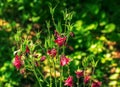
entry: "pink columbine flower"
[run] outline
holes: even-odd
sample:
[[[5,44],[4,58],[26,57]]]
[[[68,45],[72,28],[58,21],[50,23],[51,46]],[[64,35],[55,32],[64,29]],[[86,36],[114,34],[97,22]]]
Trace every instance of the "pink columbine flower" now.
[[[67,56],[62,55],[60,61],[60,65],[63,66],[67,65],[70,61],[70,59],[68,58],[65,57]]]
[[[25,54],[26,52],[26,54],[30,53],[30,50],[28,46],[26,46]]]
[[[102,83],[98,81],[94,81],[91,86],[92,87],[99,87],[103,84]]]
[[[84,83],[87,84],[90,80],[91,77],[89,76],[85,76],[84,79]]]
[[[55,43],[56,43],[60,46],[61,46],[65,45],[66,37],[59,37],[61,36],[57,37],[56,41],[55,39]]]
[[[65,80],[65,84],[63,85],[68,86],[72,87],[73,85],[73,78],[74,77],[70,76]]]
[[[20,68],[22,64],[21,60],[20,59],[21,57],[16,54],[15,57],[13,64],[17,69],[21,69]]]
[[[57,53],[57,50],[53,48],[53,49],[47,51],[48,55],[52,56],[50,57],[55,57]]]
[[[76,73],[76,77],[79,78],[83,76],[84,74],[83,70],[79,70],[74,73]]]
[[[46,56],[42,56],[40,60],[42,63],[46,58]]]

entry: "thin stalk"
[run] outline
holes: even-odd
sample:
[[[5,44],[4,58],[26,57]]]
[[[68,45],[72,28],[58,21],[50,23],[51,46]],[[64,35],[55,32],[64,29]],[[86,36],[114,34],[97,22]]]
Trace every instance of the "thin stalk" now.
[[[51,70],[51,66],[50,68],[50,87],[52,87],[52,77]]]
[[[37,75],[36,71],[34,70],[33,72],[35,76],[38,81],[40,87],[42,87],[42,86]]]
[[[50,83],[50,87],[52,87],[52,79],[51,66],[50,57],[48,55],[48,62],[49,60],[48,64],[50,68],[50,79],[49,77]],[[48,34],[48,38],[50,42],[50,43],[47,44],[50,44],[51,47],[51,39],[50,34],[51,34],[50,31],[50,21],[49,23],[45,22],[47,23]]]
[[[55,27],[56,27],[56,25],[53,14],[52,15],[52,20]]]
[[[83,78],[83,87],[85,87],[85,83]],[[85,77],[85,71],[83,75],[84,75],[84,79]],[[85,70],[86,70],[85,66],[84,69]]]
[[[83,87],[85,87],[85,83],[83,83]]]
[[[63,66],[61,66],[60,69],[60,87],[62,87],[62,82],[63,78],[62,80],[63,76]]]
[[[65,53],[65,46],[63,46],[63,56]]]
[[[50,82],[50,87],[52,87],[52,76],[51,67],[51,63],[49,57],[48,58],[49,63],[48,64],[50,68],[50,80],[49,78]]]
[[[68,74],[70,77],[70,70],[69,65],[67,65],[68,69]]]
[[[79,78],[77,78],[77,87],[79,87]]]
[[[63,66],[60,66],[60,87],[62,87],[63,74]],[[65,48],[64,45],[62,51],[63,49],[63,56],[65,53]],[[60,60],[59,59],[59,61],[60,61]]]
[[[57,45],[57,50],[56,61],[58,65],[60,63],[59,52],[59,47]]]
[[[43,75],[37,67],[38,74],[39,73],[46,83],[49,84],[46,79],[45,79]]]
[[[35,70],[35,63],[34,65],[35,61],[34,58],[31,58],[32,68],[33,66],[33,72],[38,82],[40,87],[42,87],[41,83],[39,79]]]
[[[90,76],[93,76],[94,75],[95,67],[93,67],[92,75]],[[89,87],[91,87],[92,81],[92,79],[90,79]]]
[[[54,66],[53,64],[54,69],[55,81],[55,87],[57,87],[57,83],[56,74],[55,64],[56,64],[54,60],[53,59]]]
[[[65,20],[65,29],[64,27],[65,31],[64,30],[65,34],[67,30],[66,31],[67,27],[67,20]]]

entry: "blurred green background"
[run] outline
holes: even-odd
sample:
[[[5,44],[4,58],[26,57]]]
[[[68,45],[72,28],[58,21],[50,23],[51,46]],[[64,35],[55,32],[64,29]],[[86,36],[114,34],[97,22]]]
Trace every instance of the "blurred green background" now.
[[[98,66],[96,67],[95,74],[95,78],[99,79],[102,83],[102,87],[120,87],[120,0],[59,0],[7,0],[0,0],[0,87],[29,87],[33,84],[35,84],[35,81],[30,77],[24,77],[20,74],[18,72],[14,67],[12,64],[12,61],[14,57],[13,52],[15,49],[16,44],[15,39],[16,38],[29,36],[29,38],[34,40],[34,36],[35,36],[37,31],[42,31],[42,33],[41,37],[44,38],[45,36],[46,28],[46,24],[44,23],[48,20],[51,20],[51,15],[49,9],[49,3],[51,3],[53,8],[57,4],[54,17],[56,22],[58,20],[63,21],[62,13],[64,9],[67,9],[69,13],[70,11],[74,12],[74,14],[73,18],[71,22],[74,26],[73,31],[75,35],[75,37],[74,38],[70,38],[69,42],[69,46],[67,50],[67,54],[71,56],[75,61],[73,62],[74,66],[70,66],[73,70],[70,71],[72,72],[77,69],[77,66],[81,66],[81,63],[79,61],[86,57],[88,58],[92,56],[96,59],[94,60],[99,60]],[[23,28],[23,32],[18,32],[16,31]],[[51,24],[51,29],[54,29],[53,24]]]

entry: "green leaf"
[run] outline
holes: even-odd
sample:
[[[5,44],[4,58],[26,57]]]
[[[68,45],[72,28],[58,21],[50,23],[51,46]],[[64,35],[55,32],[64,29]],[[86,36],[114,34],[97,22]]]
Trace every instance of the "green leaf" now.
[[[104,33],[109,33],[114,31],[116,27],[116,25],[112,23],[111,24],[107,24],[105,27],[105,29],[100,32]]]
[[[30,19],[34,22],[36,22],[41,18],[39,17],[33,17]]]
[[[20,6],[18,9],[18,11],[25,9],[24,8],[24,6]]]

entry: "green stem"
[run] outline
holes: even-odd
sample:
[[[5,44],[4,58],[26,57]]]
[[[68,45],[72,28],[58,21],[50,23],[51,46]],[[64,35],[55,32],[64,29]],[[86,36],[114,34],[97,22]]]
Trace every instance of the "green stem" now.
[[[32,67],[33,68],[33,72],[38,82],[40,87],[42,87],[41,83],[37,75],[35,68],[35,63],[34,65],[35,61],[34,58],[30,58]]]
[[[51,66],[50,68],[50,87],[52,87],[52,77],[51,70]]]
[[[63,46],[63,56],[65,53],[65,46]]]
[[[63,73],[63,66],[61,66],[60,69],[60,87],[62,87],[62,83]]]
[[[85,83],[83,78],[83,87],[85,87]],[[85,74],[87,73],[84,72],[83,76],[84,74],[84,78],[85,78]],[[86,67],[84,67],[84,70],[86,70]]]
[[[63,66],[60,66],[60,87],[62,87],[63,74]],[[65,53],[65,47],[63,45],[63,56]],[[60,63],[60,58],[59,61]]]
[[[56,27],[56,24],[54,19],[54,15],[52,13],[52,20],[55,27]]]
[[[50,80],[49,78],[50,82],[50,87],[52,87],[52,78],[51,67],[51,63],[49,58],[51,57],[48,57],[48,62],[49,60],[48,64],[50,68]]]
[[[79,87],[79,77],[77,80],[77,87]]]
[[[85,87],[85,83],[83,83],[83,87]]]
[[[65,32],[64,30],[65,34],[67,30],[66,31],[67,27],[66,29],[67,25],[67,20],[65,20]]]
[[[56,74],[55,64],[56,64],[54,60],[53,61],[54,65],[54,69],[55,81],[55,87],[57,87],[57,83]]]
[[[42,87],[42,86],[37,75],[36,71],[34,70],[33,72],[35,76],[38,81],[40,87]]]
[[[38,74],[39,73],[46,83],[49,84],[46,79],[45,79],[43,75],[37,67]]]
[[[94,75],[95,67],[93,67],[92,75],[90,76],[93,76]],[[92,79],[90,79],[89,87],[91,87],[92,81]]]
[[[70,70],[69,65],[67,65],[68,69],[68,75],[70,75]]]

